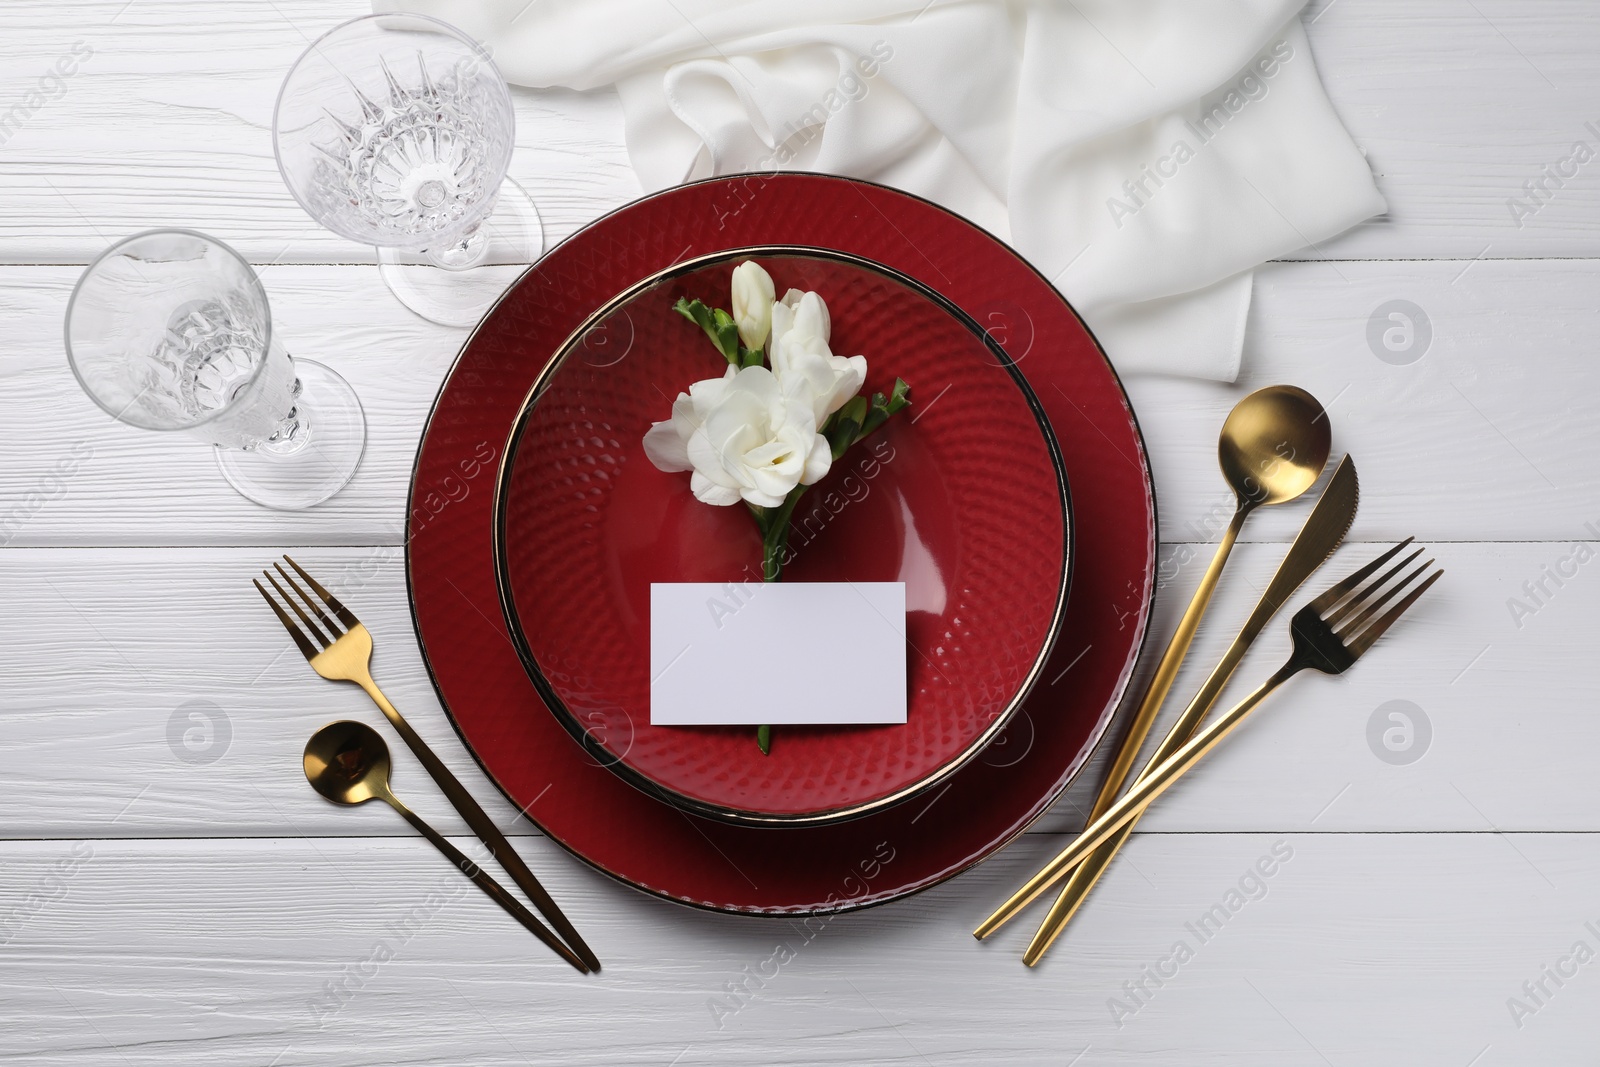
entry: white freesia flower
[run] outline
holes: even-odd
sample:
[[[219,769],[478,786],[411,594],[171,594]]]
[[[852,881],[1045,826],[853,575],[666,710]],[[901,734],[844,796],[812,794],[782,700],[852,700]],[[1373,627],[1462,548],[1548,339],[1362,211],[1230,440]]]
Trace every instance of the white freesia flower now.
[[[775,295],[775,286],[769,274],[755,261],[744,261],[733,270],[731,286],[732,315],[737,325],[742,344],[749,349],[760,349],[768,338]]]
[[[809,399],[819,425],[858,393],[865,381],[867,362],[863,356],[835,356],[829,347],[831,320],[825,303],[818,293],[790,289],[772,309],[769,354],[772,370],[786,396]]]
[[[680,393],[674,403],[669,421],[654,422],[642,441],[647,455],[658,469],[669,472],[685,471],[693,469],[687,450],[688,439],[703,426],[706,413],[721,399],[728,382],[736,373],[736,368],[729,366],[723,377],[704,380],[692,384],[687,393]]]
[[[704,503],[729,506],[742,499],[757,506],[778,507],[798,484],[812,485],[828,473],[832,458],[828,441],[820,434],[810,395],[790,396],[781,390],[777,379],[766,367],[729,368],[724,377],[697,382],[674,403],[671,419],[653,424],[643,443],[652,464],[665,471],[692,470],[691,491]]]

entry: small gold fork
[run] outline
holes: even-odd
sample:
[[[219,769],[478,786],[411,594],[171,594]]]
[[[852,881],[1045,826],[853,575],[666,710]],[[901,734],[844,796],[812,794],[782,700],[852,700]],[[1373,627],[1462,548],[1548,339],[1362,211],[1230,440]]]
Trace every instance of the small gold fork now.
[[[1321,594],[1294,615],[1291,624],[1293,651],[1287,662],[1251,694],[1150,771],[976,929],[973,936],[983,940],[1046,891],[1139,814],[1239,725],[1267,696],[1294,675],[1309,668],[1332,676],[1348,670],[1372,645],[1444,572],[1438,569],[1417,582],[1433,564],[1432,558],[1396,579],[1423,551],[1417,550],[1369,583],[1369,578],[1410,543],[1409,538]],[[1388,603],[1403,593],[1400,600],[1383,612]]]
[[[286,554],[283,558],[342,625],[342,630],[276,561],[272,566],[317,619],[315,623],[267,570],[262,573],[297,618],[291,618],[259,581],[251,580],[317,673],[328,680],[353,682],[361,687],[379,708],[469,826],[589,971],[600,971],[599,961],[501,832],[454,775],[381,692],[370,673],[373,638],[357,617]]]

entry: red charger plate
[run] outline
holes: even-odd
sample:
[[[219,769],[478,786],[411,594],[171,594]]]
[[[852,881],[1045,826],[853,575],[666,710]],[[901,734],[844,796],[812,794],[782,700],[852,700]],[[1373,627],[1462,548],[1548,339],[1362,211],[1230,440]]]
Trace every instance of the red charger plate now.
[[[676,265],[607,302],[562,347],[533,385],[511,435],[497,493],[496,524],[501,596],[512,636],[538,692],[571,735],[631,784],[699,815],[750,825],[796,826],[860,817],[942,783],[1003,728],[1043,669],[1065,606],[1069,558],[1067,484],[1049,422],[1021,374],[981,326],[935,292],[872,261],[825,250],[783,246],[730,250]],[[769,756],[755,744],[755,727],[652,726],[651,583],[702,582],[748,592],[761,587],[761,538],[745,506],[711,507],[692,498],[687,474],[659,472],[643,453],[642,436],[691,382],[724,374],[728,364],[699,329],[672,309],[681,298],[725,304],[733,267],[758,261],[784,289],[819,292],[828,303],[834,352],[870,356],[865,395],[890,390],[897,375],[913,383],[911,408],[847,454],[799,501],[784,582],[905,582],[908,709],[903,725],[779,727]],[[752,710],[782,693],[784,672],[828,668],[799,662],[778,669],[773,691],[744,695]],[[628,341],[596,352],[583,341],[595,335]],[[828,640],[851,640],[846,619]]]
[[[1105,729],[1128,682],[1148,621],[1156,559],[1154,499],[1142,440],[1119,381],[1082,322],[1042,275],[987,232],[927,201],[870,183],[810,173],[718,178],[654,194],[601,218],[557,247],[524,274],[468,339],[443,385],[419,447],[409,504],[407,568],[414,623],[439,697],[469,750],[510,800],[555,841],[601,871],[656,896],[715,910],[768,914],[829,912],[879,903],[929,887],[977,863],[1021,833],[1073,778]],[[764,243],[821,245],[875,260],[923,282],[968,311],[1017,362],[1051,418],[1073,493],[1074,575],[1061,633],[1040,681],[999,739],[926,798],[841,824],[780,830],[735,826],[699,818],[630,787],[575,743],[539,698],[508,637],[499,603],[493,552],[493,470],[528,389],[552,355],[595,309],[634,282],[687,258]]]

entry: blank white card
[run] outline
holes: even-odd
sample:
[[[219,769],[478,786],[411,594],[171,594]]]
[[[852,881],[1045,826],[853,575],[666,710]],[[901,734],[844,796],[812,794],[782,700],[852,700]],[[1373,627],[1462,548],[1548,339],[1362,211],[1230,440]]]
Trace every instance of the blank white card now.
[[[664,583],[651,586],[651,723],[655,725],[812,725],[905,723],[907,704],[907,661],[905,583],[779,583],[767,584]]]

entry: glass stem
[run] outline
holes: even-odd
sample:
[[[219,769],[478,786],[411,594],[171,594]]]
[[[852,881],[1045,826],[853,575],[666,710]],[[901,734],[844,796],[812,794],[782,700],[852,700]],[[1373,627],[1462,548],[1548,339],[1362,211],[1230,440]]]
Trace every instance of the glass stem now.
[[[477,266],[487,259],[489,247],[488,237],[482,233],[481,224],[476,225],[457,242],[444,248],[426,250],[424,254],[430,263],[443,269],[454,271],[466,270]]]

